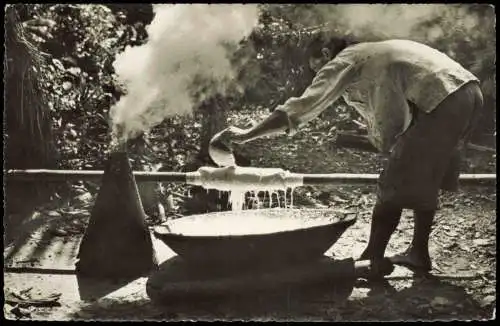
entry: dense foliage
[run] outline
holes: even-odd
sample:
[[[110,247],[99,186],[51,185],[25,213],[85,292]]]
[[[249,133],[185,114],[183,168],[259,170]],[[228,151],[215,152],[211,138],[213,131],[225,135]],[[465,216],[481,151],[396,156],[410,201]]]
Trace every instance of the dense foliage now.
[[[46,56],[41,68],[40,80],[48,100],[57,148],[60,154],[60,167],[76,169],[101,168],[108,151],[109,137],[108,113],[110,107],[122,93],[118,86],[114,84],[113,59],[128,45],[138,45],[148,41],[145,27],[153,18],[151,5],[145,4],[72,5],[52,4],[16,5],[24,21],[32,19],[46,19],[56,23],[46,38],[34,32],[31,39]],[[295,5],[261,5],[260,22],[248,39],[242,41],[233,61],[240,71],[238,81],[244,93],[228,94],[229,107],[237,110],[241,108],[272,109],[291,95],[299,95],[313,78],[313,72],[309,70],[304,52],[312,35],[325,20],[314,14],[314,5]],[[491,6],[472,6],[467,8],[472,16],[482,20],[481,29],[451,28],[452,22],[431,17],[416,28],[415,33],[421,36],[431,30],[432,26],[439,25],[444,33],[427,37],[430,44],[446,52],[481,77],[489,111],[486,121],[494,121],[496,100],[495,69],[495,32]],[[161,161],[173,170],[179,170],[199,148],[199,135],[203,122],[199,111],[192,117],[178,117],[170,119],[152,130],[142,141],[151,146],[140,159],[157,163]],[[335,108],[338,114],[331,123],[345,122],[358,117],[355,113],[341,105]],[[483,124],[483,132],[492,133],[495,124]]]

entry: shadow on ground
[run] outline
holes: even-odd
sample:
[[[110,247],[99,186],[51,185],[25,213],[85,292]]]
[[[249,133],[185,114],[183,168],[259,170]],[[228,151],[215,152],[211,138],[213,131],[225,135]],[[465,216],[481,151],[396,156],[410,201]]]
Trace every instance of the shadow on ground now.
[[[32,267],[48,265],[47,266],[57,265],[72,268],[74,263],[81,237],[88,218],[85,216],[49,216],[35,212],[30,217],[25,217],[23,223],[14,231],[18,231],[15,237],[9,236],[4,242],[5,249],[4,254],[5,266],[15,267],[29,262]]]
[[[482,309],[466,292],[462,287],[450,284],[448,281],[436,278],[414,277],[411,282],[404,282],[407,287],[403,288],[400,280],[393,280],[376,283],[368,283],[361,280],[356,281],[337,279],[335,283],[311,284],[305,287],[286,287],[269,291],[261,291],[263,287],[249,282],[245,291],[241,291],[242,287],[234,286],[226,295],[206,293],[200,296],[200,284],[191,284],[191,292],[189,296],[189,285],[179,283],[177,287],[168,286],[170,293],[165,293],[165,287],[159,294],[152,284],[158,284],[166,274],[174,275],[181,270],[174,259],[162,264],[159,271],[149,277],[146,288],[149,299],[144,297],[139,300],[122,301],[103,299],[86,306],[72,316],[72,319],[117,320],[230,320],[325,321],[387,321],[410,320],[462,320],[491,319],[493,309]]]
[[[137,278],[124,278],[112,280],[97,280],[76,274],[79,295],[81,300],[88,302],[95,301],[113,292],[122,288],[133,281]]]
[[[432,278],[414,277],[410,286],[403,288],[398,287],[398,281],[384,282],[376,284],[370,284],[359,282],[355,287],[366,290],[366,297],[347,301],[344,305],[335,308],[344,320],[361,321],[371,320],[376,321],[385,321],[410,320],[414,321],[445,320],[465,320],[488,319],[492,317],[492,312],[481,308],[477,302],[468,295],[463,287],[452,284],[446,280]]]

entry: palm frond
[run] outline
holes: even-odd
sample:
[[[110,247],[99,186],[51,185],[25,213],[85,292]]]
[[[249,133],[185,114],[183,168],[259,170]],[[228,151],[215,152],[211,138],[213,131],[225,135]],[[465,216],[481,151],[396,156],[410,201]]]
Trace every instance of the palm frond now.
[[[12,5],[6,8],[5,31],[5,55],[4,60],[6,88],[4,97],[7,120],[6,130],[11,143],[7,144],[9,157],[7,161],[20,167],[20,165],[44,164],[50,161],[53,153],[51,128],[50,127],[51,122],[47,102],[45,98],[39,76],[43,62],[43,56],[29,40],[25,32],[18,13],[19,7]]]

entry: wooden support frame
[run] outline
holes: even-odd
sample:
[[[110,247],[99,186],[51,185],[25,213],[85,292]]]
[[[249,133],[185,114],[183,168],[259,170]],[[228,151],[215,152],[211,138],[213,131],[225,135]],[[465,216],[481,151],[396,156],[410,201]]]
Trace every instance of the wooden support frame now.
[[[9,170],[6,174],[8,180],[30,182],[60,182],[87,181],[100,182],[104,172],[99,170]],[[376,184],[379,176],[378,174],[361,174],[333,173],[331,174],[299,174],[303,179],[303,185],[335,184]],[[188,174],[197,172],[182,173],[184,172],[154,172],[136,171],[133,172],[136,182],[159,182],[186,183]],[[479,185],[496,183],[496,174],[460,174],[460,180],[461,184],[474,185]]]

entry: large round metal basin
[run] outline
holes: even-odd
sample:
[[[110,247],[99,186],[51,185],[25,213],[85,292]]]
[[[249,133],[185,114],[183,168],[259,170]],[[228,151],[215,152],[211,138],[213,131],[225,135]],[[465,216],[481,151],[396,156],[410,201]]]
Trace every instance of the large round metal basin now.
[[[320,258],[341,236],[347,228],[356,222],[356,216],[343,216],[329,210],[295,209],[260,209],[235,212],[222,212],[202,214],[189,216],[168,222],[155,228],[154,235],[163,242],[187,262],[195,264],[202,264],[206,267],[212,265],[233,267],[238,266],[268,266],[272,264],[284,264],[297,263]]]

